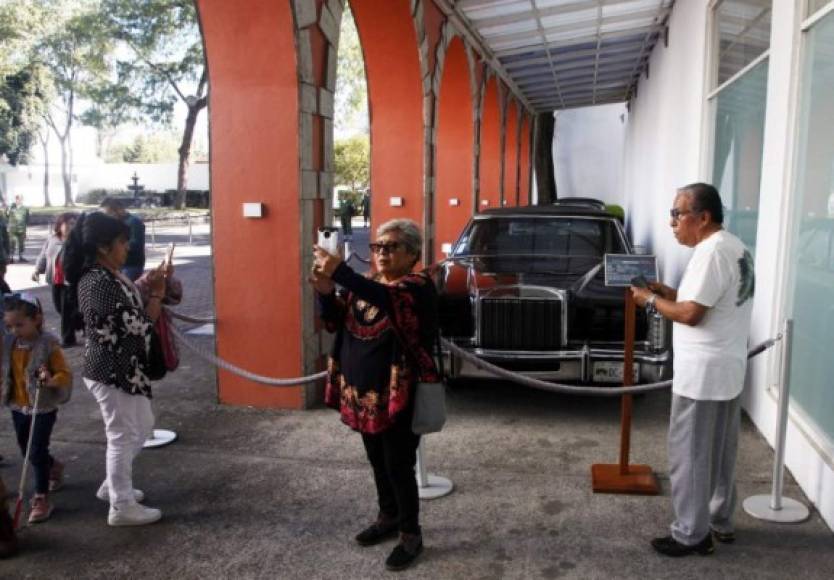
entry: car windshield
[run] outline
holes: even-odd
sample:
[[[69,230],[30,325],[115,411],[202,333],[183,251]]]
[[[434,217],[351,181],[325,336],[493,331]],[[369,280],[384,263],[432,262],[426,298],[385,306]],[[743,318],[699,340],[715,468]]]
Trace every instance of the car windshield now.
[[[623,253],[622,241],[612,220],[565,217],[514,217],[509,216],[474,220],[459,240],[453,252],[454,256],[482,256],[517,255],[591,257],[601,258],[606,253]]]

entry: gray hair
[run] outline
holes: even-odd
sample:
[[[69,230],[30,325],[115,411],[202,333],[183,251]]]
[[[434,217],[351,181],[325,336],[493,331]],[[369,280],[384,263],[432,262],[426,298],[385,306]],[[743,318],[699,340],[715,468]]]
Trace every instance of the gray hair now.
[[[422,237],[418,224],[412,220],[408,219],[392,219],[382,224],[378,227],[376,232],[377,238],[392,232],[397,232],[408,253],[416,254],[418,262],[421,257],[422,241]]]

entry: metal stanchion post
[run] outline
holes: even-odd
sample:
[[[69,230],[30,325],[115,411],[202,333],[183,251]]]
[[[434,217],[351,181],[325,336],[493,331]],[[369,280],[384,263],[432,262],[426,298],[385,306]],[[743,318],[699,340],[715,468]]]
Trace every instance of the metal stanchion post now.
[[[782,337],[783,342],[781,353],[782,361],[778,400],[777,421],[777,427],[775,440],[772,493],[768,495],[751,496],[744,500],[743,505],[746,512],[752,516],[763,520],[780,523],[798,523],[808,518],[809,510],[804,504],[796,500],[782,497],[784,480],[784,450],[785,446],[789,405],[789,397],[793,324],[792,318],[785,321]]]
[[[192,222],[190,213],[187,214],[188,234],[188,243],[189,245],[193,245],[193,237]]]
[[[151,221],[151,236],[152,240],[151,245],[152,247],[156,247],[155,236],[155,222],[156,220],[152,218]]]
[[[449,494],[454,490],[454,485],[452,481],[443,477],[428,474],[426,470],[423,458],[425,436],[422,436],[417,451],[417,478],[419,498],[428,500],[439,498]]]

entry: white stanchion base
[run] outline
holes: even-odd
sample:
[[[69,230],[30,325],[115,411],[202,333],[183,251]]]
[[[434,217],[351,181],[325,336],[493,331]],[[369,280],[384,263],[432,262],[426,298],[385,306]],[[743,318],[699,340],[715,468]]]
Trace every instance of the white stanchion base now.
[[[154,429],[152,438],[149,439],[144,443],[143,448],[156,448],[165,446],[176,441],[178,435],[174,431],[162,429]]]
[[[758,495],[746,498],[743,503],[743,508],[749,515],[762,520],[779,523],[799,523],[805,520],[809,517],[809,510],[803,503],[789,498],[782,498],[782,509],[778,510],[774,510],[771,506],[772,495]]]
[[[201,336],[215,336],[215,328],[213,323],[209,323],[192,329],[186,332],[186,334],[196,335]]]
[[[452,481],[443,477],[431,475],[427,475],[427,486],[420,486],[418,477],[418,492],[420,499],[424,499],[428,500],[435,499],[446,496],[452,492],[454,488],[454,485]]]

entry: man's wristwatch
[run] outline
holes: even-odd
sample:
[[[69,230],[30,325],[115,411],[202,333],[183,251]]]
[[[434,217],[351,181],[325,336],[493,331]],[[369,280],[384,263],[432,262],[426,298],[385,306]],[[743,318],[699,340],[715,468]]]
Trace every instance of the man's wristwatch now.
[[[645,308],[648,314],[653,314],[657,313],[657,309],[655,304],[657,299],[657,295],[653,293],[647,300],[645,304]]]

